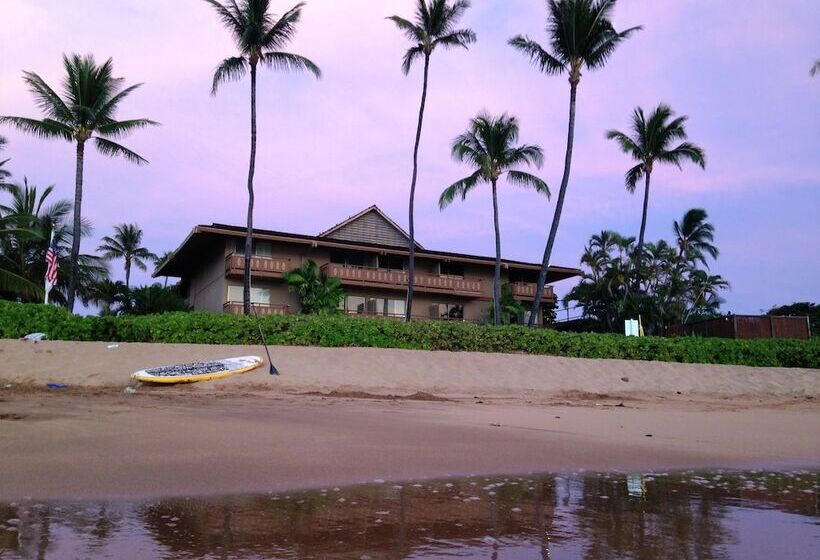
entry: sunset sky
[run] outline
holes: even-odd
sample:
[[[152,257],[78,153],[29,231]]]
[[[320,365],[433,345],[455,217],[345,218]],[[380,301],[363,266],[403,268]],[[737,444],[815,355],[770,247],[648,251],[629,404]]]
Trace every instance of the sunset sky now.
[[[573,169],[553,263],[575,267],[589,235],[607,228],[637,236],[642,197],[626,193],[622,177],[632,162],[603,136],[608,128],[626,129],[635,105],[650,109],[662,101],[689,117],[689,138],[706,149],[708,167],[661,168],[654,173],[647,238],[670,238],[672,222],[693,206],[705,208],[716,228],[721,257],[711,268],[732,282],[723,311],[752,314],[776,304],[820,299],[820,77],[810,78],[809,68],[820,55],[820,4],[817,0],[749,1],[680,0],[620,0],[614,14],[616,29],[642,24],[645,29],[626,42],[603,70],[585,73],[580,83]],[[21,78],[22,70],[35,71],[56,88],[62,80],[62,53],[93,53],[100,62],[113,56],[116,76],[146,84],[124,103],[118,118],[149,117],[163,125],[137,133],[122,142],[151,161],[144,168],[87,151],[83,213],[95,224],[95,237],[82,242],[86,253],[118,223],[136,222],[145,230],[148,247],[158,253],[176,248],[195,224],[217,222],[244,225],[249,134],[249,80],[224,86],[215,98],[209,95],[214,66],[237,51],[211,9],[201,0],[0,0],[0,115],[40,116]],[[385,17],[394,14],[411,17],[415,0],[309,0],[292,51],[308,56],[323,69],[323,80],[304,75],[260,71],[256,226],[313,235],[374,203],[404,226],[421,79],[420,66],[405,78],[399,67],[408,42]],[[441,190],[469,172],[449,157],[449,145],[478,111],[509,112],[520,117],[522,141],[542,145],[547,158],[539,174],[558,194],[565,147],[569,88],[566,77],[543,76],[505,42],[520,32],[544,42],[545,3],[541,0],[475,0],[462,25],[475,29],[479,42],[469,50],[435,52],[432,62],[428,108],[422,142],[417,206],[417,238],[427,248],[492,255],[494,250],[490,190],[481,188],[441,213],[436,204]],[[505,184],[500,190],[502,253],[505,258],[540,261],[555,202]],[[39,140],[6,128],[8,167],[16,177],[44,187],[53,183],[60,198],[73,197],[74,147],[64,142]],[[296,1],[272,0],[279,14]],[[136,282],[149,281],[148,274],[139,273]],[[122,278],[120,262],[111,267]]]

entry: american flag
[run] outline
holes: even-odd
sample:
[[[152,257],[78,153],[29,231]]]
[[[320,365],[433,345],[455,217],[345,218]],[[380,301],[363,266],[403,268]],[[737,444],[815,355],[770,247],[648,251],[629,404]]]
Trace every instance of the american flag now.
[[[45,256],[45,260],[47,264],[45,276],[45,299],[47,303],[49,293],[57,280],[58,265],[57,256],[57,243],[54,237],[54,232],[52,231],[50,243]]]

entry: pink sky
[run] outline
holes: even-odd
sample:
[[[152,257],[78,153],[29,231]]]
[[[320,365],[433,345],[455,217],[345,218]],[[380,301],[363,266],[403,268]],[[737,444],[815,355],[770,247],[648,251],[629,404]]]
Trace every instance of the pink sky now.
[[[626,129],[632,108],[665,102],[689,117],[688,134],[707,151],[708,168],[660,169],[654,175],[647,237],[670,237],[672,221],[694,206],[708,209],[722,254],[713,269],[733,283],[724,310],[755,313],[774,304],[820,299],[820,219],[820,77],[810,78],[807,70],[819,55],[820,4],[816,0],[746,1],[741,11],[735,2],[621,0],[615,12],[616,28],[642,24],[646,28],[623,45],[604,70],[585,73],[580,86],[573,171],[553,264],[575,266],[588,236],[605,228],[637,235],[642,200],[625,192],[622,175],[632,163],[603,137],[608,128]],[[93,53],[100,61],[113,56],[116,74],[146,85],[125,102],[119,117],[152,117],[164,126],[138,133],[123,142],[152,162],[143,168],[92,153],[86,159],[84,214],[96,225],[95,239],[83,242],[87,252],[119,222],[137,222],[145,231],[148,246],[157,253],[175,248],[196,223],[244,223],[248,150],[249,81],[226,85],[214,99],[208,94],[214,66],[236,49],[208,6],[197,0],[2,0],[4,32],[0,36],[0,114],[39,116],[21,78],[22,70],[36,71],[55,87],[61,82],[61,53]],[[314,234],[374,203],[405,226],[412,145],[421,80],[419,68],[405,78],[399,68],[407,42],[384,17],[397,14],[410,17],[415,0],[309,0],[292,51],[311,57],[323,70],[323,79],[262,71],[259,82],[259,147],[256,224],[265,228]],[[476,0],[462,23],[478,32],[478,43],[468,51],[436,52],[433,58],[417,200],[417,237],[428,248],[493,254],[492,208],[487,190],[481,189],[441,213],[436,202],[442,189],[468,172],[449,158],[449,144],[479,110],[512,112],[521,119],[522,141],[543,146],[547,160],[539,174],[558,192],[566,132],[568,86],[565,78],[542,76],[505,42],[520,32],[544,42],[545,5],[541,0]],[[503,255],[513,259],[539,261],[554,208],[544,197],[504,185],[500,199]],[[41,186],[55,184],[59,197],[73,197],[74,150],[68,143],[43,141],[4,128],[11,172]],[[272,1],[279,13],[296,2]]]

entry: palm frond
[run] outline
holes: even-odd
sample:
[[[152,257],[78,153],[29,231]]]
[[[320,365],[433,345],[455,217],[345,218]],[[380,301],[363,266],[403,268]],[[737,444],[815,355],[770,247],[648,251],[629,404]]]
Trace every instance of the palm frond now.
[[[466,198],[467,193],[475,187],[483,178],[480,169],[471,175],[460,180],[454,183],[445,189],[440,196],[439,201],[439,207],[442,211],[453,202],[456,197],[461,197],[462,200]]]
[[[421,28],[409,21],[398,16],[394,15],[386,18],[394,23],[405,35],[411,42],[424,43],[424,33]]]
[[[235,2],[233,2],[231,7],[226,6],[215,0],[203,0],[213,7],[222,23],[233,33],[235,37],[241,37],[244,27],[241,16],[241,12]]]
[[[307,71],[313,74],[317,78],[321,78],[321,71],[318,66],[309,59],[300,55],[277,51],[264,53],[260,58],[261,62],[270,68],[277,70],[292,71]]]
[[[528,37],[519,35],[509,40],[508,44],[528,57],[534,65],[547,74],[558,74],[563,73],[566,69],[566,65],[549,53],[538,43]]]
[[[625,185],[629,193],[634,193],[638,183],[644,176],[645,172],[645,167],[643,163],[639,163],[628,170],[625,176]]]
[[[247,62],[245,58],[241,57],[229,57],[222,61],[215,71],[212,84],[211,95],[216,95],[219,85],[225,82],[239,80],[247,73]]]
[[[125,136],[136,130],[151,126],[157,126],[161,123],[148,119],[131,119],[133,120],[117,121],[108,123],[97,127],[97,132],[102,135],[117,138]]]
[[[410,71],[415,60],[425,55],[424,47],[420,46],[416,46],[411,48],[406,52],[402,62],[402,72],[406,75],[408,75]]]
[[[148,161],[136,153],[115,142],[102,138],[96,137],[94,139],[96,147],[101,154],[111,157],[121,157],[132,163],[139,165],[146,164],[149,162]]]
[[[23,80],[27,83],[31,92],[34,96],[36,105],[50,118],[63,123],[68,123],[73,120],[73,116],[69,108],[58,94],[36,73],[24,71]]]
[[[22,131],[43,139],[53,139],[57,138],[72,141],[74,138],[73,131],[69,126],[51,119],[46,119],[40,120],[22,117],[4,116],[0,118],[0,124],[8,124]]]
[[[296,31],[296,25],[299,21],[301,17],[301,10],[305,6],[305,2],[300,2],[280,17],[280,18],[266,33],[261,42],[262,47],[268,49],[278,49],[282,48],[292,40]]]
[[[469,29],[462,29],[437,38],[433,42],[433,47],[442,46],[447,49],[459,47],[467,49],[469,45],[475,43],[477,39],[476,33]]]
[[[548,199],[551,197],[551,193],[546,182],[534,175],[525,172],[514,170],[512,170],[507,173],[508,180],[515,185],[527,188],[531,188],[538,192],[546,195]]]

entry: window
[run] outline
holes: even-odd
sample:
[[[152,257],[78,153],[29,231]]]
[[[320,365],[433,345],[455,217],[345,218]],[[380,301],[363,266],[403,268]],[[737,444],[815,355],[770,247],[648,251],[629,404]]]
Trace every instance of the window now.
[[[538,271],[524,270],[510,268],[508,273],[509,277],[509,281],[515,283],[536,283],[538,278]]]
[[[251,289],[251,302],[254,304],[267,305],[271,305],[271,294],[270,289],[253,287]],[[233,303],[240,303],[244,301],[243,292],[243,286],[232,286],[228,286],[228,302]]]
[[[404,258],[398,255],[378,255],[378,268],[380,269],[396,271],[405,271],[405,263]]]
[[[331,263],[354,267],[373,267],[377,266],[377,260],[376,255],[368,253],[356,251],[349,252],[345,251],[331,251],[330,257]]]
[[[253,241],[253,256],[262,257],[273,257],[273,246],[271,242],[265,241]],[[238,255],[245,255],[245,239],[235,239],[234,253]]]
[[[464,306],[456,304],[432,304],[430,307],[430,317],[435,319],[448,320],[464,320]]]
[[[439,268],[439,274],[446,276],[464,277],[464,265],[460,263],[446,262],[441,262]]]
[[[339,308],[349,314],[362,314],[378,316],[403,316],[405,312],[405,301],[382,298],[375,298],[359,296],[346,296]]]

